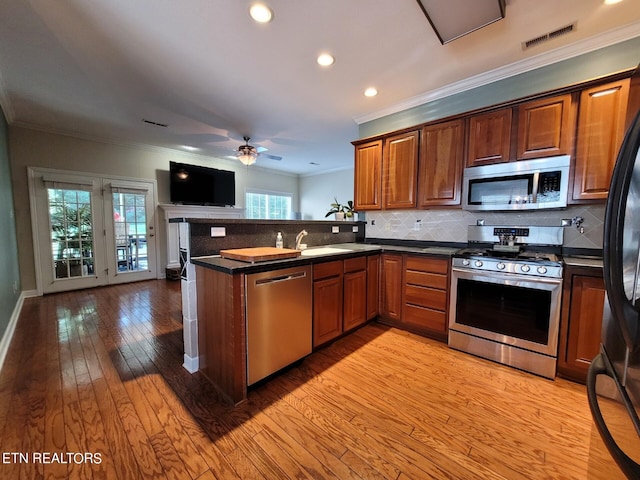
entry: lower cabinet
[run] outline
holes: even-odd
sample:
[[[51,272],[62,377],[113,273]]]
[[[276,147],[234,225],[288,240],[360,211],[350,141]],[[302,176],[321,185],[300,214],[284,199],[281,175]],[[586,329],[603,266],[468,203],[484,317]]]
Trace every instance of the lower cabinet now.
[[[331,261],[313,265],[313,348],[318,347],[363,324],[378,314],[377,302],[378,296],[378,275],[379,255],[355,257],[343,260]],[[375,301],[375,307],[371,305]]]
[[[399,322],[402,314],[402,288],[403,258],[402,254],[385,253],[381,255],[380,262],[381,271],[380,280],[380,310],[379,314],[382,319],[390,320]]]
[[[448,306],[449,272],[450,259],[441,257],[393,254],[381,254],[380,295],[380,318],[383,322],[441,340],[446,341],[448,329]]]
[[[357,257],[344,260],[343,295],[343,331],[345,332],[363,324],[367,321],[367,257]]]
[[[562,376],[585,384],[587,372],[591,361],[598,353],[601,340],[601,327],[605,297],[605,290],[602,269],[590,267],[575,267],[567,266],[565,272],[560,329],[557,373]]]
[[[442,340],[446,340],[448,324],[447,319],[448,295],[448,284],[449,260],[435,257],[417,256],[407,256],[405,260],[404,277],[404,292],[403,313],[401,323],[409,328]]]
[[[326,343],[342,334],[343,314],[342,304],[343,298],[343,261],[339,260],[313,265],[313,347]]]

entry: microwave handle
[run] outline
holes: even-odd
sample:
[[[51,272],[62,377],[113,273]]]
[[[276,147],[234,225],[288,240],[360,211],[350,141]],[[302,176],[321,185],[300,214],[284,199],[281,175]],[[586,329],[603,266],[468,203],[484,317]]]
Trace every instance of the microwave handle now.
[[[533,178],[532,199],[533,203],[536,204],[537,202],[537,198],[540,174],[537,170],[534,174]]]

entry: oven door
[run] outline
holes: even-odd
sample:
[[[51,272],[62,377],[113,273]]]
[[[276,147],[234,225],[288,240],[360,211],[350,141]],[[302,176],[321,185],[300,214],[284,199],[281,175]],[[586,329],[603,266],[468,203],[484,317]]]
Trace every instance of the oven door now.
[[[454,268],[452,272],[450,303],[450,330],[456,331],[550,356],[557,357],[557,352],[562,279],[553,279],[495,272],[477,272]]]

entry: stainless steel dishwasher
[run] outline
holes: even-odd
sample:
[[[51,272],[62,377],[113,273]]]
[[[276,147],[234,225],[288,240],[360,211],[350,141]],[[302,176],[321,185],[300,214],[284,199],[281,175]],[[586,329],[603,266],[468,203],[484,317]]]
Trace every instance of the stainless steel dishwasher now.
[[[303,266],[246,275],[247,362],[247,384],[251,385],[311,353],[312,349],[312,283],[310,266]]]

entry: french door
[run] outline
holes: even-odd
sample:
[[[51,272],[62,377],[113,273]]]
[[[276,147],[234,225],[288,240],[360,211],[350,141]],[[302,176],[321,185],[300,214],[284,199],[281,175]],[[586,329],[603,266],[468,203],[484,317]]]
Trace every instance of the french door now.
[[[29,173],[37,285],[39,293],[50,293],[153,278],[157,277],[157,262],[155,212],[156,201],[155,182],[99,177],[42,169],[29,169]]]

